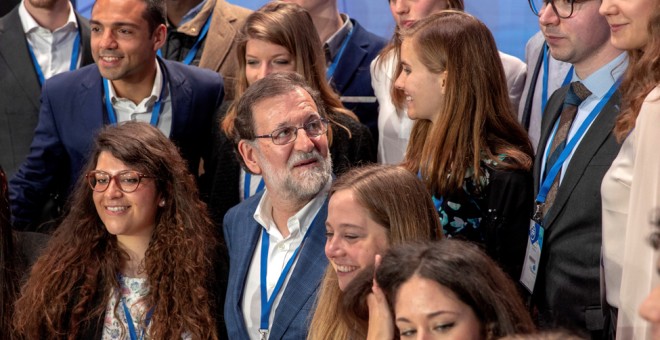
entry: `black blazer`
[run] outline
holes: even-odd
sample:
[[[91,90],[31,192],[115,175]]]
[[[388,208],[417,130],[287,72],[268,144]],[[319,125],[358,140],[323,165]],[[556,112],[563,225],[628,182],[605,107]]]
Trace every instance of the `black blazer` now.
[[[534,293],[534,302],[539,310],[540,326],[551,328],[559,327],[586,332],[597,331],[603,328],[603,318],[600,302],[600,262],[602,223],[600,190],[602,179],[619,151],[621,145],[615,139],[612,130],[619,111],[620,94],[617,90],[592,124],[577,147],[560,185],[553,205],[548,212],[544,220],[544,241],[538,275]],[[568,86],[564,86],[556,91],[549,100],[543,117],[540,141],[534,168],[534,192],[538,194],[542,158],[555,123],[559,118]]]
[[[23,30],[17,6],[10,13],[0,19],[0,163],[7,173],[8,178],[12,177],[29,152],[31,143],[38,120],[38,116],[40,105],[39,100],[41,89],[28,49],[27,41]],[[81,67],[93,63],[90,45],[90,28],[87,20],[76,13],[81,35]]]

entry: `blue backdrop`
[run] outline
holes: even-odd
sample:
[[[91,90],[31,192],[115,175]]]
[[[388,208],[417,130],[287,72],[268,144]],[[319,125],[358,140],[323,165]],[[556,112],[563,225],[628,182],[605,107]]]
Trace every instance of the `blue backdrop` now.
[[[466,0],[466,11],[474,15],[484,21],[494,34],[498,47],[502,51],[524,59],[524,47],[526,42],[538,29],[538,21],[529,8],[526,0]],[[393,30],[394,24],[386,0],[339,0],[340,10],[357,19],[360,23],[371,31],[389,39]],[[229,2],[252,9],[257,9],[269,0],[229,0]],[[76,0],[76,6],[83,15],[89,17],[94,0]]]

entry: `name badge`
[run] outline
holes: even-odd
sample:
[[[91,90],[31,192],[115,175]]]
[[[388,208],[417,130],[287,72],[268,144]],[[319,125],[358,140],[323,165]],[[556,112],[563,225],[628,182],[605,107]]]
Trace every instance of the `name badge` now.
[[[538,272],[540,262],[544,233],[544,228],[534,220],[531,220],[529,231],[529,235],[523,267],[520,279],[520,281],[530,293],[533,293],[534,288]]]

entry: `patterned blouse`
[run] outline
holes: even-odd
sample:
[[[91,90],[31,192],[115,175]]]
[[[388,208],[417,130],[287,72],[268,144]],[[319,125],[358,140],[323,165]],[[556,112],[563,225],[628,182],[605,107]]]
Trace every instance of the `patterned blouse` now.
[[[467,171],[462,189],[446,197],[441,197],[434,195],[433,199],[440,218],[443,234],[449,238],[458,238],[477,243],[516,280],[520,277],[520,272],[524,258],[529,223],[533,206],[533,183],[531,171],[511,170],[504,170],[498,169],[497,163],[490,160],[482,160],[481,165],[482,174],[477,183],[472,179],[473,171]]]

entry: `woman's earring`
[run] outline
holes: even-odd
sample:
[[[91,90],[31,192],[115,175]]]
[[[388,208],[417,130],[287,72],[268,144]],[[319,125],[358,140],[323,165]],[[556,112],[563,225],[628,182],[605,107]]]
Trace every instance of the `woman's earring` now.
[[[161,207],[164,207],[166,202],[164,199],[160,201],[158,205]]]

